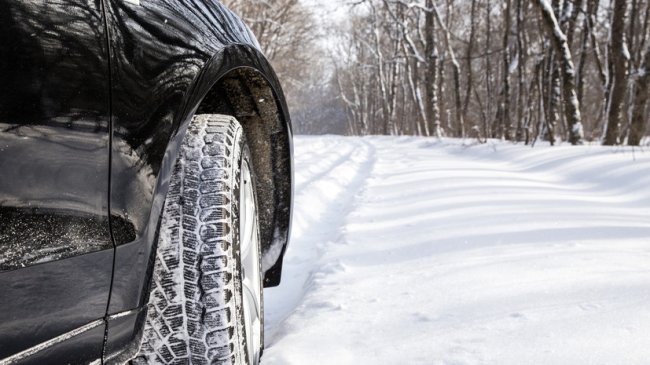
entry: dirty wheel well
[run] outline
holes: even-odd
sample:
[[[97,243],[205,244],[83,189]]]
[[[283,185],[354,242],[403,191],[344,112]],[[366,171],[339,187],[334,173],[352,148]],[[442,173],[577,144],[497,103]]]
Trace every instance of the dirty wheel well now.
[[[288,235],[291,204],[291,172],[290,131],[273,89],[267,80],[257,71],[251,68],[238,68],[228,73],[213,86],[198,107],[197,114],[223,114],[235,116],[242,126],[251,151],[257,183],[257,194],[259,203],[260,232],[263,248],[263,269],[266,273],[264,283],[266,287],[279,285],[281,270],[281,257]]]

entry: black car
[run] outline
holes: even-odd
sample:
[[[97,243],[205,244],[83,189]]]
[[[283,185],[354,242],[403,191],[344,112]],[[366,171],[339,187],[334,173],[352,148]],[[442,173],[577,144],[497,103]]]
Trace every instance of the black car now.
[[[0,0],[0,364],[258,364],[263,345],[262,287],[278,286],[290,228],[292,196],[292,134],[288,111],[280,84],[251,32],[240,19],[215,0]]]

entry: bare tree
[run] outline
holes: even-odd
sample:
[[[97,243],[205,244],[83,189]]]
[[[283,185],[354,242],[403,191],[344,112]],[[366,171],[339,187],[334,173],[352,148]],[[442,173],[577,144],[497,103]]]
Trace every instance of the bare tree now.
[[[347,121],[349,134],[403,134],[476,137],[481,141],[494,137],[530,143],[544,138],[552,144],[564,140],[577,144],[604,138],[605,120],[618,120],[608,131],[618,137],[628,136],[628,143],[642,143],[648,122],[646,62],[650,24],[650,0],[536,0],[532,2],[524,0],[474,0],[461,2],[450,0],[356,0],[351,3],[350,27],[341,31],[330,61],[335,67],[333,82],[328,83],[336,92],[322,95],[338,95]],[[625,12],[636,18],[626,28]],[[622,11],[620,6],[628,6],[630,11]],[[627,61],[627,46],[632,57]],[[620,67],[621,54],[625,67]]]
[[[440,27],[444,31],[445,45],[448,54],[451,60],[451,64],[453,71],[454,97],[456,125],[459,127],[459,136],[464,137],[465,131],[464,119],[462,109],[462,104],[460,80],[460,65],[456,57],[456,55],[451,43],[451,32],[448,27],[443,21],[436,5],[432,2],[431,10],[433,12]]]
[[[650,75],[647,70],[650,70],[650,48],[649,46],[644,54],[640,70],[640,74],[637,78],[635,84],[634,108],[631,120],[630,129],[628,137],[628,144],[631,145],[641,145],[640,144],[645,132],[646,118],[647,112],[648,88],[650,79]]]
[[[297,132],[314,133],[320,131],[339,131],[344,121],[343,103],[338,98],[336,102],[328,100],[332,94],[332,89],[336,90],[332,69],[321,61],[328,56],[319,41],[322,35],[317,28],[316,19],[312,11],[299,0],[249,0],[245,1],[231,0],[222,0],[222,2],[245,20],[258,40],[265,55],[272,64],[284,88]],[[334,113],[328,109],[338,107],[340,112]],[[326,103],[319,103],[325,95],[328,95]]]
[[[552,8],[548,2],[544,0],[537,0],[536,4],[538,5],[541,11],[545,28],[549,34],[556,53],[560,56],[563,72],[563,83],[562,87],[563,91],[565,115],[569,125],[569,141],[573,144],[579,144],[583,143],[583,129],[579,103],[575,89],[575,74],[572,57],[566,37],[560,28]]]
[[[427,135],[433,135],[437,137],[442,137],[442,132],[440,118],[438,87],[439,64],[438,63],[438,51],[436,47],[437,42],[435,22],[433,11],[426,11],[424,28],[425,38],[425,46],[426,72],[425,91],[426,99],[425,103],[428,122],[428,131]],[[426,9],[433,9],[433,0],[426,0]]]
[[[627,0],[613,0],[613,9],[610,42],[610,56],[612,80],[609,98],[608,120],[603,144],[608,145],[620,144],[620,129],[622,122],[622,112],[625,99],[627,84],[627,65],[629,58],[629,54],[626,43],[625,36],[625,22],[627,7]]]

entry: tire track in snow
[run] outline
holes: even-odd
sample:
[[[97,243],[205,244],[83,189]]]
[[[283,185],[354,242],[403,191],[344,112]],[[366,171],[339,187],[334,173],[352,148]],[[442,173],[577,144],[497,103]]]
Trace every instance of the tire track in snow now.
[[[567,240],[585,240],[642,237],[650,228],[647,205],[650,189],[646,187],[643,192],[629,191],[632,182],[639,181],[639,172],[645,169],[649,161],[638,161],[630,165],[624,156],[596,148],[592,151],[573,149],[530,149],[520,146],[498,145],[499,153],[486,146],[476,146],[465,150],[462,146],[428,142],[419,148],[408,148],[401,154],[393,154],[395,146],[380,138],[374,140],[382,157],[372,181],[381,182],[372,186],[373,192],[355,214],[363,218],[354,221],[347,227],[369,235],[379,234],[390,242],[412,227],[422,227],[412,231],[422,243],[422,250],[440,250],[443,245],[455,250],[462,246],[483,245],[491,234],[495,241],[518,243],[544,241],[547,236],[562,237]],[[622,174],[621,183],[612,184],[612,179],[594,183],[605,173],[613,174],[614,166],[630,175]],[[435,246],[426,243],[431,241],[438,242]],[[571,157],[567,162],[565,155],[570,153]],[[528,156],[527,166],[522,156]],[[548,161],[540,166],[541,158]]]
[[[341,164],[350,159],[355,150],[356,149],[347,144],[341,146],[337,143],[335,147],[332,147],[323,153],[321,155],[324,160],[321,165],[317,166],[318,168],[317,172],[312,172],[305,178],[297,182],[295,188],[297,192],[301,191],[306,187],[321,179],[328,176],[334,169],[338,168]],[[335,149],[335,153],[331,152]]]
[[[317,142],[325,141],[337,147],[329,148],[309,159],[296,158],[296,175],[304,174],[309,176],[297,176],[297,180],[302,180],[295,193],[294,217],[291,240],[285,259],[281,287],[265,289],[265,340],[267,347],[273,344],[276,338],[283,333],[283,322],[299,305],[306,293],[310,291],[319,260],[327,246],[334,244],[341,243],[342,233],[339,227],[343,225],[346,214],[352,207],[356,197],[362,190],[375,164],[375,149],[371,144],[360,139],[350,141],[346,140],[341,148],[341,139],[337,137],[326,137],[315,140]],[[304,150],[309,150],[312,138],[303,137],[295,142],[295,153],[298,157]],[[332,150],[338,151],[338,157],[331,159]]]
[[[335,143],[355,146],[354,160],[365,145],[373,151],[373,163],[348,176],[355,164],[348,164],[303,187],[296,196],[296,213],[301,216],[287,259],[295,260],[288,272],[299,273],[299,280],[285,282],[269,312],[281,311],[280,321],[275,318],[263,365],[343,364],[423,364],[554,364],[603,363],[645,364],[650,355],[650,309],[644,304],[650,301],[650,245],[647,239],[650,235],[650,178],[646,174],[650,153],[640,157],[635,163],[600,146],[592,151],[575,148],[567,159],[567,150],[504,145],[465,147],[458,143],[414,138],[339,138],[337,143],[330,138],[298,139],[299,149],[325,141]],[[298,161],[297,172],[321,161],[316,153],[311,161]],[[359,181],[336,185],[336,179]],[[336,191],[348,185],[353,192]]]

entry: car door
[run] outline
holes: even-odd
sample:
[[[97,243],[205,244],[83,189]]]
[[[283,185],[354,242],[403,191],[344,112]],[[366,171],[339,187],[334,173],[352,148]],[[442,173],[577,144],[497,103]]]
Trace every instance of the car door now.
[[[108,209],[110,136],[110,111],[107,40],[101,0],[70,0],[48,1],[24,0],[0,0],[0,363],[8,359],[7,363],[85,363],[100,358],[105,330],[104,318],[109,298],[114,248],[110,234]]]

